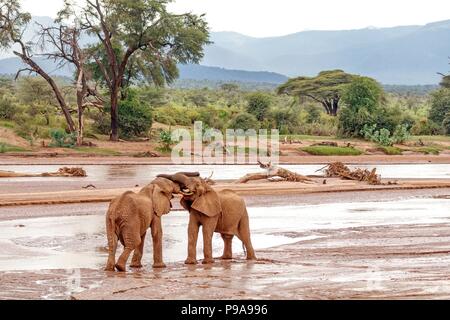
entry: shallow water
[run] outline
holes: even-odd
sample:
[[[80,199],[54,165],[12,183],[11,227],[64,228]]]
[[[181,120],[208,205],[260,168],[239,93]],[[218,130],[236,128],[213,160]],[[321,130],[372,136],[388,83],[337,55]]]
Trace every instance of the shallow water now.
[[[448,222],[450,218],[450,199],[412,199],[392,202],[343,203],[335,204],[298,206],[293,207],[249,208],[249,213],[251,218],[252,240],[256,250],[295,242],[312,240],[323,236],[322,230],[381,225],[428,223],[437,223]],[[81,216],[31,219],[0,222],[0,271],[87,268],[103,268],[107,255],[103,215]],[[175,212],[164,217],[164,258],[167,263],[185,260],[187,243],[186,234],[188,218],[187,213]],[[146,253],[143,261],[146,266],[152,262],[152,249],[150,237],[146,241]],[[220,257],[222,249],[222,241],[219,234],[214,237],[214,255]],[[241,243],[235,238],[234,253],[242,252]],[[200,232],[198,248],[199,252],[198,259],[202,257],[202,240]]]
[[[83,167],[86,171],[88,176],[85,178],[44,178],[40,177],[34,178],[10,178],[0,180],[5,182],[24,181],[84,181],[121,181],[119,180],[149,181],[161,173],[173,173],[181,171],[198,171],[204,176],[210,176],[213,172],[213,179],[220,180],[237,179],[249,173],[263,171],[256,165],[239,165],[235,166],[225,165],[203,165],[199,166],[191,165],[84,165]],[[412,178],[419,179],[431,179],[450,178],[450,164],[400,164],[398,165],[354,165],[349,168],[367,168],[371,169],[376,167],[378,172],[383,178],[392,179]],[[56,172],[62,166],[54,165],[29,165],[25,166],[11,165],[1,165],[0,170],[28,173]],[[321,174],[316,171],[320,169],[325,165],[282,165],[286,169],[306,175]]]

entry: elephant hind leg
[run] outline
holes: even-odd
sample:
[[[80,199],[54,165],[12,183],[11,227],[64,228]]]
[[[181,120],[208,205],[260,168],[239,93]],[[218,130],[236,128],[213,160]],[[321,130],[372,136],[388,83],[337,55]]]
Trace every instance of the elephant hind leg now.
[[[132,236],[132,238],[127,238],[125,235],[124,239],[125,247],[124,245],[124,250],[120,257],[119,258],[115,266],[118,271],[125,272],[126,270],[126,264],[132,252],[141,245],[141,238],[138,233],[137,235]]]
[[[135,250],[133,255],[132,260],[130,267],[135,268],[142,268],[142,261],[144,246],[146,234],[145,232],[144,234],[141,238],[141,241],[139,245]]]
[[[238,235],[239,239],[243,242],[244,248],[245,246],[247,256],[247,260],[256,260],[256,257],[255,252],[252,245],[250,233],[249,219],[246,215],[240,222],[238,228]]]
[[[231,260],[232,258],[232,241],[234,236],[232,235],[221,234],[222,238],[224,242],[224,251],[222,256],[221,259],[226,260]]]

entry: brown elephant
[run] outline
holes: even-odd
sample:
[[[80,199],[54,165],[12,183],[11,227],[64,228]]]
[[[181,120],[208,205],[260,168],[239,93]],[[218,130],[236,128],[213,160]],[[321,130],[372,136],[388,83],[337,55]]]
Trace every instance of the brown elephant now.
[[[204,246],[204,257],[203,264],[209,264],[214,262],[212,254],[212,239],[214,232],[221,234],[224,242],[224,251],[221,259],[232,259],[232,241],[234,236],[237,236],[243,243],[247,252],[247,260],[256,260],[255,253],[251,242],[249,222],[249,217],[244,200],[232,190],[224,190],[217,193],[209,184],[206,180],[199,177],[192,177],[180,173],[173,175],[159,175],[158,177],[166,178],[179,184],[182,196],[181,205],[189,211],[190,215],[188,231],[188,257],[185,264],[197,264],[196,251],[199,227],[202,226]]]
[[[167,179],[162,178],[158,178],[142,189],[139,193],[127,192],[112,201],[106,216],[106,228],[108,241],[109,255],[105,271],[114,271],[115,268],[120,271],[126,271],[126,264],[131,253],[134,251],[131,266],[137,268],[142,267],[141,261],[143,254],[143,248],[147,230],[151,228],[153,244],[153,250],[154,268],[165,268],[162,256],[162,233],[161,219],[162,215],[168,214],[171,209],[171,201],[174,193],[180,193],[179,185]],[[116,263],[115,256],[119,239],[125,249]]]

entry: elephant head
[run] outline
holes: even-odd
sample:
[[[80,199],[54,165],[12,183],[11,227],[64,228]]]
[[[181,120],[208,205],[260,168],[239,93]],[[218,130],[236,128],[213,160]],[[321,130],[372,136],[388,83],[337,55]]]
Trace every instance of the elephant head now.
[[[180,186],[180,192],[183,197],[181,203],[184,208],[188,210],[194,209],[210,217],[218,216],[221,212],[221,204],[218,195],[206,180],[201,178],[198,173],[179,173],[172,175],[160,175],[157,177],[168,179],[176,183]]]

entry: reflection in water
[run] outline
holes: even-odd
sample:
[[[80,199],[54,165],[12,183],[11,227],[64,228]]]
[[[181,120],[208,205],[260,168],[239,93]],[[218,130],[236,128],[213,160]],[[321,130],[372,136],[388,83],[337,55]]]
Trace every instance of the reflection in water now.
[[[220,180],[238,179],[246,174],[253,172],[259,172],[262,170],[256,165],[240,165],[236,166],[224,165],[203,165],[199,166],[165,165],[86,165],[82,167],[86,170],[88,176],[85,178],[16,178],[2,179],[2,181],[91,181],[109,181],[132,180],[141,183],[149,182],[159,174],[164,173],[172,174],[181,171],[199,171],[203,176],[208,177],[213,173],[213,179]],[[392,179],[411,178],[444,179],[449,177],[450,173],[450,165],[446,164],[407,164],[403,165],[367,165],[349,166],[353,169],[357,167],[370,169],[376,167],[379,174],[384,178]],[[30,173],[37,173],[57,171],[60,166],[41,165],[19,166],[4,165],[0,166],[0,170]],[[312,175],[317,174],[317,170],[323,168],[323,165],[284,165],[284,167],[292,171],[307,175]]]
[[[322,231],[326,230],[365,226],[394,224],[437,223],[448,222],[450,218],[450,199],[412,199],[394,202],[356,203],[346,203],[289,207],[257,208],[248,208],[251,219],[252,241],[256,250],[301,241],[309,241],[326,236]],[[107,255],[103,215],[30,219],[26,220],[0,222],[0,271],[22,270],[93,268],[101,269],[106,261]],[[183,212],[174,212],[164,218],[164,257],[166,264],[185,260],[187,247],[187,214]],[[223,243],[220,235],[216,234],[213,241],[215,257],[222,255]],[[151,237],[147,237],[144,264],[149,265],[152,261],[152,248]],[[242,253],[242,243],[235,238],[234,253]],[[200,231],[198,250],[198,258],[202,259],[202,235]],[[123,250],[119,247],[119,253]]]

